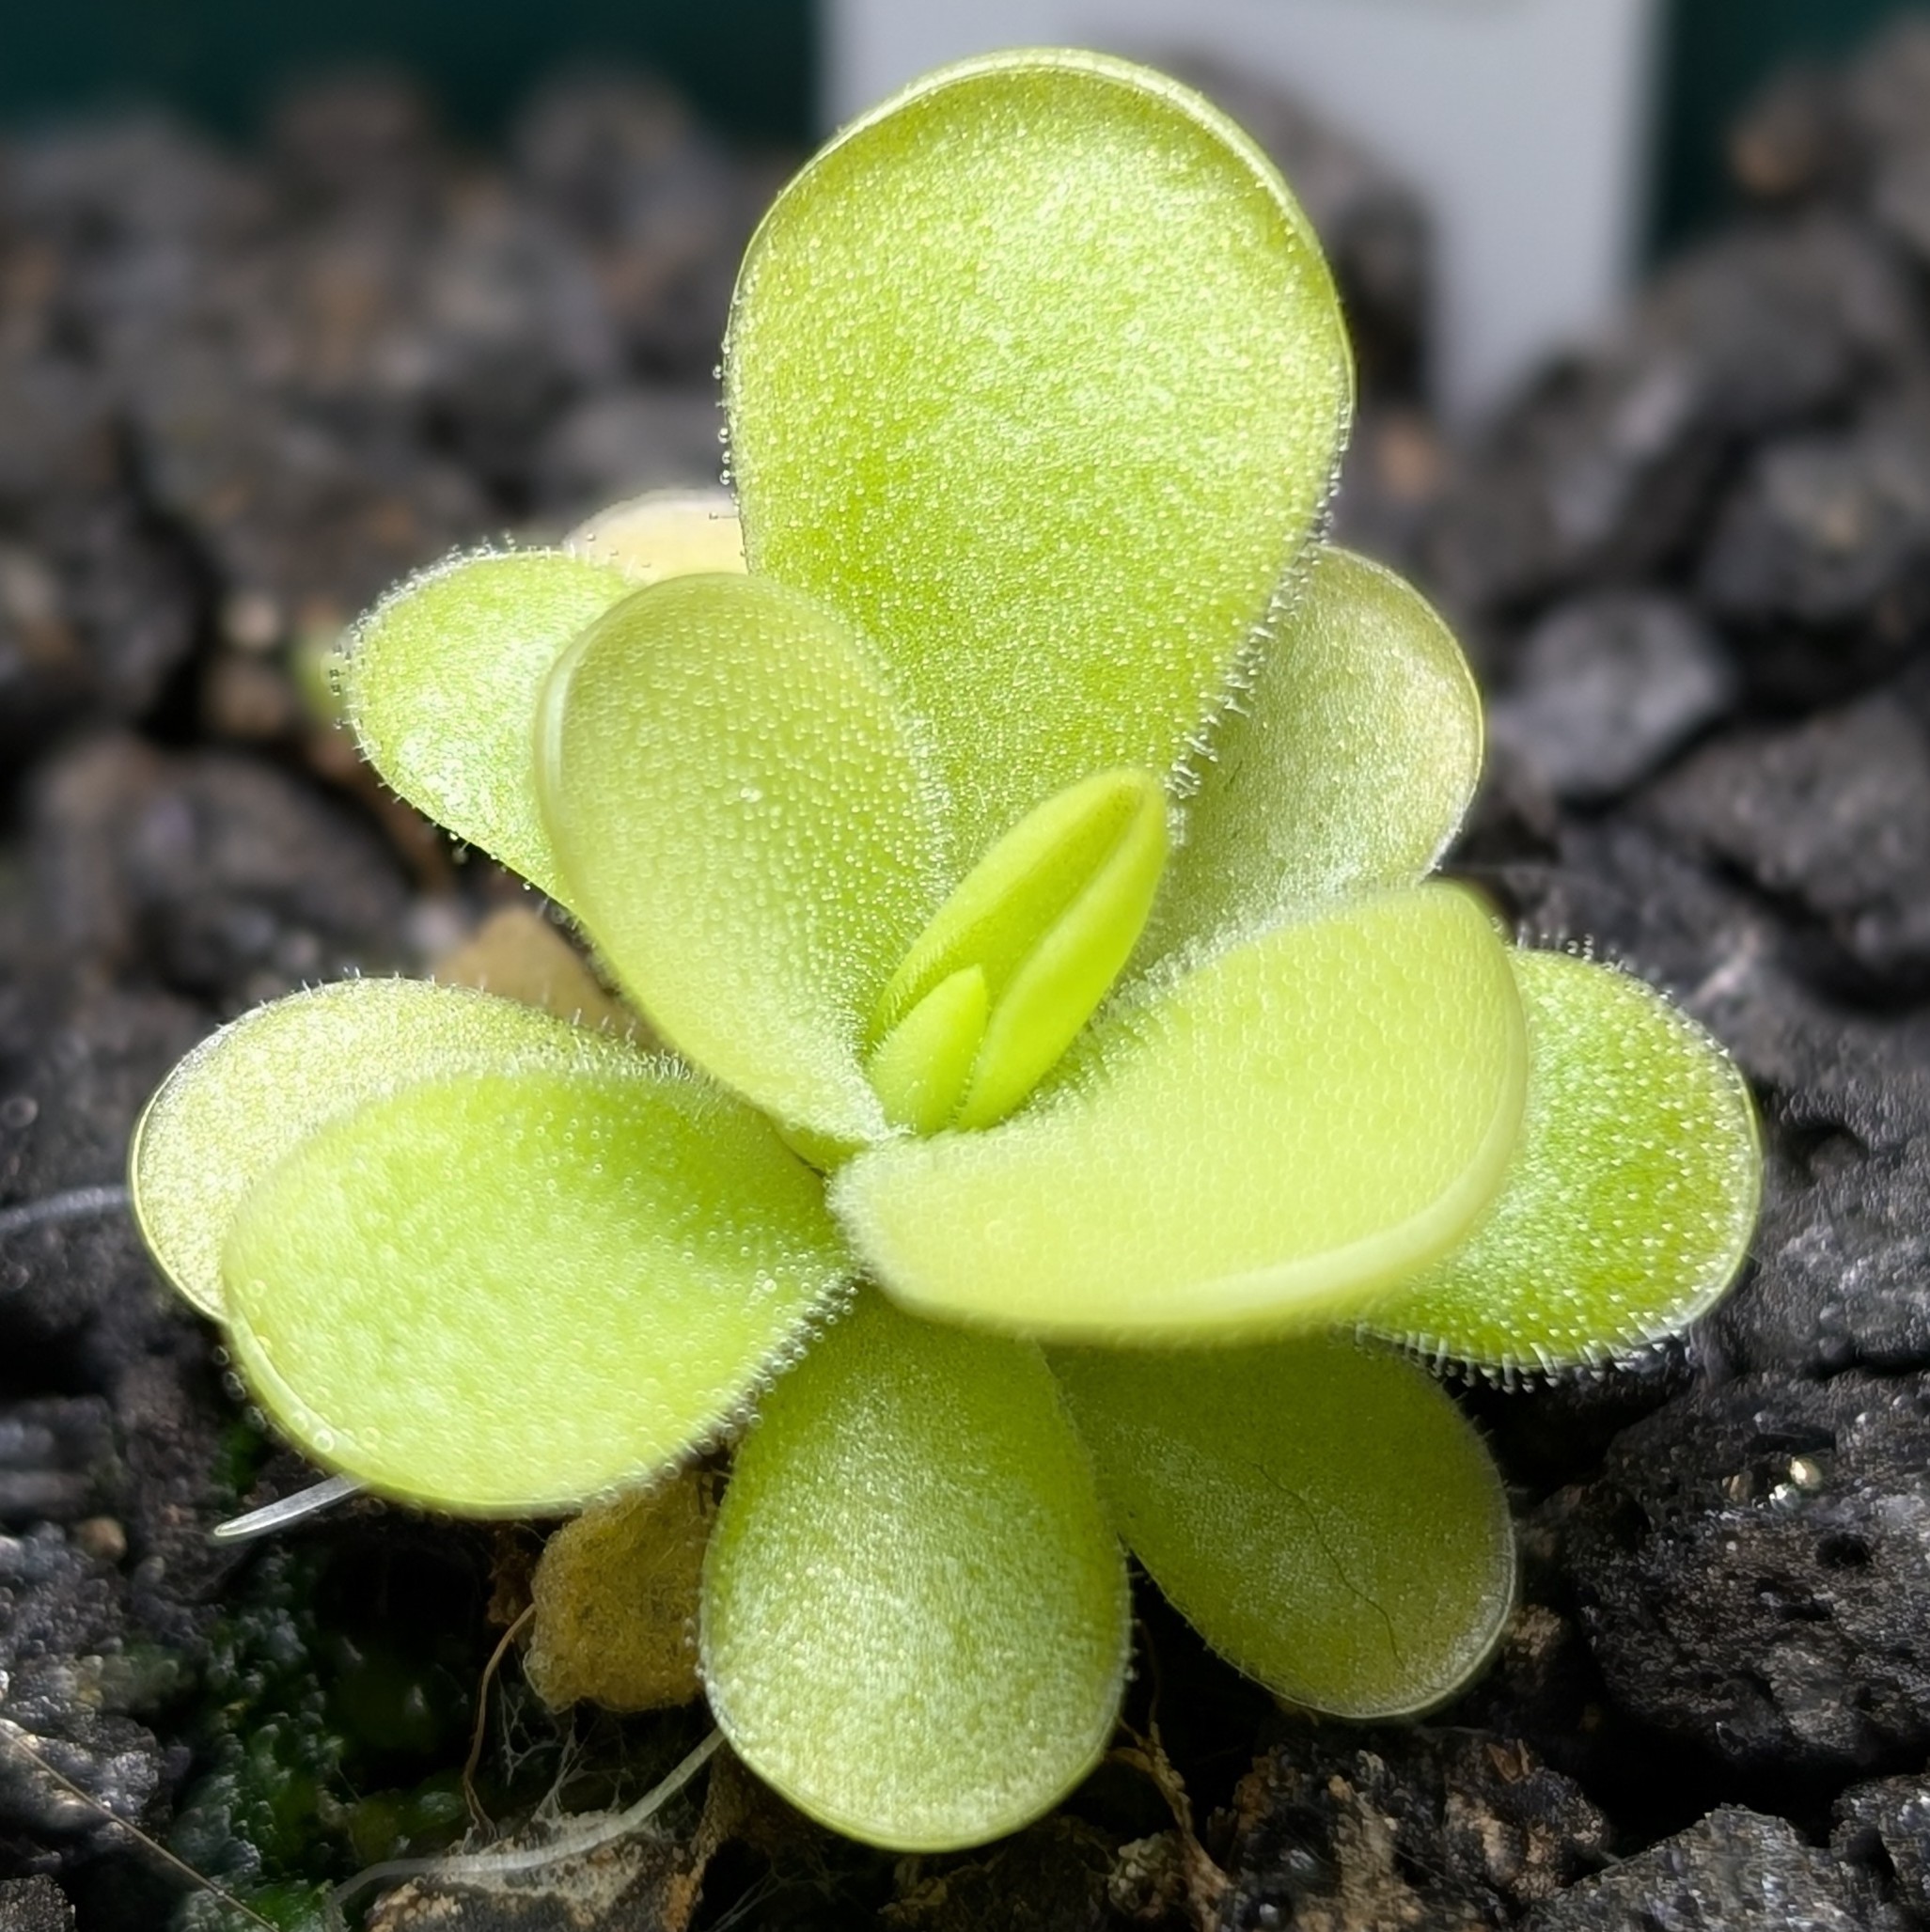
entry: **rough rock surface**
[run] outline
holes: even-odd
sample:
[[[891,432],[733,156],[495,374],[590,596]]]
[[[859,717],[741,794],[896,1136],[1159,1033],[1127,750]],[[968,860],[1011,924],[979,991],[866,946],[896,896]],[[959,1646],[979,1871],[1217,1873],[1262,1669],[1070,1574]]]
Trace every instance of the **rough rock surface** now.
[[[1920,1585],[1930,1549],[1930,1379],[1845,1373],[1820,1383],[1761,1375],[1694,1389],[1616,1439],[1596,1480],[1575,1493],[1565,1527],[1565,1566],[1580,1621],[1612,1697],[1633,1718],[1694,1743],[1739,1769],[1828,1775],[1902,1768],[1921,1759],[1930,1736],[1930,1612]]]
[[[1786,1821],[1725,1805],[1697,1825],[1598,1876],[1586,1879],[1560,1899],[1539,1908],[1526,1923],[1532,1932],[1856,1932],[1879,1922],[1864,1915],[1850,1880],[1827,1852],[1808,1845]]]
[[[1372,1748],[1357,1748],[1342,1735],[1299,1735],[1261,1759],[1236,1794],[1224,1923],[1231,1929],[1291,1925],[1340,1932],[1369,1926],[1453,1932],[1512,1922],[1533,1902],[1553,1897],[1605,1860],[1609,1841],[1608,1821],[1573,1781],[1539,1763],[1526,1746],[1490,1734],[1421,1730],[1376,1736]]]

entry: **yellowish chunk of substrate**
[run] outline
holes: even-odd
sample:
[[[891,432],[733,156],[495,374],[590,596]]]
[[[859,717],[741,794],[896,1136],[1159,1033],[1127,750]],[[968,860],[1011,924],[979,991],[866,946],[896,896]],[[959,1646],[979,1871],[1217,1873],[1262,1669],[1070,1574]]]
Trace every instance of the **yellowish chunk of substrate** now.
[[[619,1712],[667,1708],[692,1701],[700,1693],[695,1636],[703,1556],[715,1509],[714,1478],[704,1469],[685,1469],[647,1493],[595,1505],[550,1536],[533,1578],[534,1626],[524,1665],[529,1683],[553,1709],[587,1701]]]
[[[742,532],[733,498],[722,489],[652,492],[605,508],[571,530],[562,540],[562,548],[589,561],[614,566],[642,587],[683,574],[745,572]]]
[[[430,977],[439,984],[468,987],[529,1005],[562,1019],[646,1044],[642,1020],[616,996],[607,991],[561,933],[531,906],[510,905],[492,913],[466,941],[436,960]]]

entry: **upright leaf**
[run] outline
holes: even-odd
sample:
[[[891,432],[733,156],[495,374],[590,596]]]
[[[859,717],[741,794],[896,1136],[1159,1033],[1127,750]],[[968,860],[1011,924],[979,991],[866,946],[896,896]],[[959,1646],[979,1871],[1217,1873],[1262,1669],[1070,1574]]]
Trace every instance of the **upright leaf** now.
[[[731,454],[751,567],[824,598],[879,645],[936,731],[942,772],[956,796],[967,861],[1040,800],[1098,769],[1174,765],[1219,699],[1327,496],[1351,401],[1351,364],[1330,279],[1307,220],[1258,148],[1199,97],[1163,76],[1094,55],[1037,50],[971,61],[927,77],[843,133],[789,184],[756,235],[743,267],[725,350]]]
[[[1414,884],[1430,872],[1463,819],[1479,777],[1483,735],[1479,695],[1458,644],[1438,616],[1410,586],[1380,567],[1342,550],[1321,549],[1238,707],[1216,729],[1200,791],[1185,806],[1184,839],[1172,856],[1141,961],[1249,931],[1350,894]]]
[[[872,654],[832,612],[767,578],[715,574],[679,577],[635,592],[591,629],[557,668],[545,695],[540,750],[543,816],[574,905],[633,1000],[679,1050],[789,1124],[835,1141],[864,1142],[887,1131],[882,1106],[863,1072],[864,1031],[879,995],[938,898],[943,813],[913,728]]]

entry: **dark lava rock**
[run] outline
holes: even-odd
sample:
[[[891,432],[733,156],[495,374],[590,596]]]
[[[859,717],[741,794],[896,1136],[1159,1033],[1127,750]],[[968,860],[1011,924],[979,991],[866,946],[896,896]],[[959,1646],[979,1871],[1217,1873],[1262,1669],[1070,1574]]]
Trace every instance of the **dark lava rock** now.
[[[375,834],[334,802],[265,762],[220,752],[169,759],[129,738],[88,741],[41,769],[32,791],[31,847],[49,942],[73,966],[120,979],[154,982],[228,1013],[355,967],[390,966],[408,951],[402,933],[410,897],[399,865]]]
[[[900,1869],[897,1898],[880,1916],[896,1932],[1096,1932],[1119,1923],[1108,1910],[1109,1878],[1116,1863],[1110,1842],[1092,1828],[1070,1817],[1051,1817],[985,1850],[957,1858],[914,1859]]]
[[[212,1480],[222,1431],[233,1417],[221,1393],[211,1332],[161,1281],[138,1241],[121,1187],[129,1138],[139,1110],[173,1064],[212,1024],[203,1010],[156,990],[115,990],[89,975],[11,958],[0,948],[0,1390],[11,1400],[0,1402],[0,1516],[68,1524],[86,1547],[131,1558],[135,1595],[151,1632],[186,1633],[204,1588],[223,1568],[205,1537],[226,1501]]]
[[[1930,32],[1912,10],[1898,12],[1858,55],[1838,70],[1804,64],[1775,77],[1733,130],[1730,146],[1734,171],[1745,191],[1765,201],[1826,200],[1869,211],[1904,241],[1922,246],[1925,231],[1920,219],[1921,165],[1930,139]]]
[[[520,172],[541,208],[586,247],[602,295],[632,365],[652,376],[704,383],[714,366],[737,267],[752,228],[783,177],[745,171],[667,88],[647,77],[604,73],[562,77],[537,92],[514,136]]]
[[[1767,1161],[1764,1211],[1745,1280],[1702,1326],[1698,1341],[1705,1363],[1730,1373],[1829,1374],[1859,1363],[1894,1371],[1930,1367],[1930,1231],[1922,1209],[1930,1186],[1930,1021],[1916,1013],[1885,1019],[1844,1008],[1803,980],[1815,950],[1762,901],[1623,819],[1563,829],[1557,861],[1514,863],[1480,876],[1498,892],[1530,944],[1586,944],[1655,978],[1732,1050],[1755,1086],[1763,1107]],[[1593,1433],[1560,1389],[1490,1420],[1512,1448],[1527,1428],[1533,1469],[1559,1466],[1535,1445],[1557,1434],[1580,1451]]]
[[[9,354],[0,340],[0,751],[23,755],[66,725],[89,715],[130,722],[149,713],[193,648],[202,617],[202,592],[190,558],[140,500],[103,384],[71,356],[36,351]]]
[[[302,212],[323,212],[380,201],[412,220],[421,220],[449,184],[452,162],[427,95],[403,73],[367,68],[349,73],[310,77],[276,102],[265,133],[268,158]]]
[[[722,413],[708,392],[685,388],[633,385],[591,393],[559,417],[545,434],[535,457],[535,495],[556,514],[574,517],[651,489],[716,487],[722,465]]]
[[[1807,1844],[1786,1821],[1725,1805],[1690,1829],[1576,1885],[1560,1898],[1539,1908],[1526,1922],[1530,1932],[1861,1932],[1875,1922],[1863,1915],[1854,1884],[1829,1854]]]
[[[1909,638],[1930,593],[1930,449],[1910,427],[1887,419],[1850,433],[1792,438],[1768,444],[1750,464],[1714,526],[1700,573],[1700,590],[1709,608],[1721,618],[1759,624],[1781,620],[1825,629],[1851,624],[1881,605],[1897,645]]]
[[[1868,203],[1874,215],[1920,259],[1930,259],[1930,34],[1921,21],[1904,18],[1879,38],[1844,74],[1841,90],[1840,121],[1861,150]]]
[[[1744,1284],[1711,1318],[1707,1336],[1716,1358],[1737,1369],[1828,1374],[1856,1364],[1888,1371],[1930,1367],[1930,1231],[1922,1207],[1930,1194],[1930,1144],[1921,1133],[1866,1142],[1845,1124],[1790,1124],[1776,1119],[1768,1136],[1765,1213],[1753,1247],[1754,1269]]]
[[[159,355],[133,387],[130,408],[156,506],[194,538],[232,597],[263,598],[284,623],[340,621],[372,600],[401,575],[499,524],[500,514],[480,480],[435,448],[391,404],[367,421],[238,384],[223,347],[189,342]],[[478,429],[479,444],[495,432]]]
[[[1516,656],[1508,691],[1488,709],[1491,736],[1541,772],[1558,797],[1579,803],[1599,803],[1616,796],[1652,774],[1673,751],[1729,710],[1736,685],[1733,667],[1706,627],[1678,600],[1650,592],[1603,592],[1560,605],[1530,632]]]
[[[1856,226],[1822,215],[1788,227],[1724,237],[1683,261],[1646,296],[1624,331],[1599,353],[1557,368],[1506,415],[1457,486],[1442,495],[1442,514],[1425,547],[1430,576],[1459,609],[1505,609],[1570,586],[1638,576],[1677,559],[1696,535],[1731,450],[1761,434],[1811,422],[1848,403],[1869,372],[1906,364],[1914,319],[1911,292],[1895,261]]]
[[[1581,1624],[1616,1703],[1638,1719],[1752,1773],[1826,1775],[1906,1766],[1930,1745],[1930,1606],[1921,1583],[1930,1554],[1930,1379],[1846,1374],[1820,1385],[1756,1375],[1722,1387],[1701,1386],[1618,1438],[1598,1479],[1573,1496],[1565,1559]]]
[[[0,988],[0,1205],[19,1211],[18,1223],[0,1233],[0,1312],[8,1344],[0,1361],[0,1383],[24,1394],[40,1386],[107,1389],[117,1374],[194,1327],[154,1277],[123,1204],[99,1191],[117,1189],[124,1175],[128,1138],[141,1107],[174,1062],[209,1029],[205,1015],[170,996],[54,983],[39,978]],[[77,1198],[75,1213],[57,1212],[65,1198]],[[55,1209],[50,1218],[36,1220],[35,1207]]]
[[[1711,1010],[1720,1012],[1724,1038],[1737,1045],[1726,1028],[1739,1012],[1760,1017],[1763,1007],[1780,992],[1784,936],[1772,913],[1736,887],[1626,817],[1609,817],[1595,825],[1566,823],[1558,829],[1555,859],[1512,861],[1476,874],[1513,917],[1523,944],[1572,946],[1627,966],[1663,986],[1712,1027]]]
[[[502,494],[515,492],[554,414],[584,390],[613,382],[623,366],[619,336],[585,253],[536,209],[500,190],[470,193],[455,203],[419,264],[421,280],[414,319],[429,348],[418,399],[432,423],[439,424],[464,467]]]
[[[1734,629],[1750,681],[1779,704],[1815,704],[1868,682],[1906,659],[1930,609],[1930,429],[1887,407],[1869,428],[1793,438],[1763,447],[1721,507],[1700,567],[1700,591],[1707,609]]]
[[[1842,1861],[1881,1872],[1897,1905],[1911,1915],[1910,1924],[1930,1919],[1930,1782],[1922,1777],[1902,1777],[1854,1786],[1836,1802],[1830,1847]]]
[[[111,1405],[97,1396],[61,1397],[55,1396],[0,1405],[0,1520],[15,1522],[43,1519],[68,1524],[97,1515],[114,1501],[120,1481]]]
[[[121,1579],[105,1562],[80,1549],[50,1524],[22,1537],[0,1536],[0,1718],[24,1735],[25,1749],[0,1740],[0,1822],[57,1841],[114,1832],[97,1806],[114,1817],[138,1823],[187,1767],[186,1749],[163,1747],[138,1717],[151,1717],[179,1693],[187,1678],[180,1660],[137,1635]],[[76,1797],[46,1773],[49,1766],[94,1798],[94,1806]]]
[[[1257,1764],[1236,1793],[1226,1868],[1231,1881],[1222,1922],[1231,1932],[1290,1925],[1318,1932],[1404,1927],[1448,1932],[1510,1923],[1534,1901],[1549,1898],[1606,1860],[1608,1822],[1574,1782],[1540,1764],[1523,1744],[1490,1733],[1416,1730],[1374,1735],[1371,1750],[1339,1729],[1299,1731]]]
[[[34,1877],[0,1882],[0,1932],[71,1932],[75,1923],[73,1909],[55,1883],[47,1877]]]
[[[1684,847],[1728,863],[1817,923],[1865,982],[1892,994],[1917,991],[1930,970],[1930,740],[1917,717],[1892,696],[1878,694],[1781,732],[1738,732],[1700,751],[1652,793],[1645,809]]]

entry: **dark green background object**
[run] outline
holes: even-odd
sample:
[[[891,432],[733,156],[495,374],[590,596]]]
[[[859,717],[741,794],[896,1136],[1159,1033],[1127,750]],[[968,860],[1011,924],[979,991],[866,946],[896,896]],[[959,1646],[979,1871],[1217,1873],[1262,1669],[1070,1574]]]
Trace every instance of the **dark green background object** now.
[[[1726,170],[1725,134],[1735,114],[1781,63],[1802,57],[1825,60],[1844,55],[1897,13],[1930,12],[1930,4],[1908,4],[1908,0],[1672,0],[1665,45],[1657,134],[1659,142],[1652,234],[1659,249],[1710,226],[1734,204]]]
[[[744,137],[797,144],[811,137],[817,47],[811,0],[326,0],[321,6],[290,6],[280,0],[0,0],[0,119],[39,119],[117,100],[158,98],[229,134],[246,135],[278,88],[301,74],[382,60],[428,78],[452,124],[471,135],[489,136],[548,69],[607,57],[651,66],[680,85],[720,126]]]

